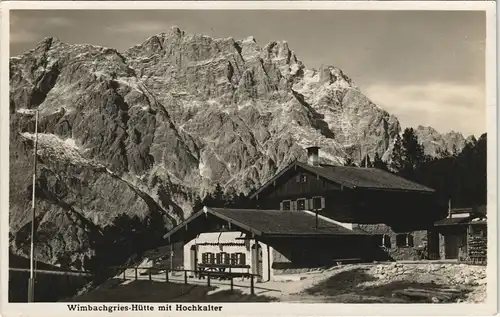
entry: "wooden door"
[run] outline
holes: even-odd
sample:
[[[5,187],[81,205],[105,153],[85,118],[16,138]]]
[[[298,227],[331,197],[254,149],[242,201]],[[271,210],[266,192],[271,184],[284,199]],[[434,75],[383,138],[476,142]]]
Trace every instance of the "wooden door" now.
[[[430,260],[436,260],[440,259],[439,248],[439,233],[435,231],[428,231],[427,238],[428,236],[428,247],[427,245],[428,251],[428,255]]]
[[[453,233],[445,236],[445,259],[458,259],[459,257],[459,251],[463,244],[462,234],[458,233]]]
[[[462,252],[466,252],[467,244],[467,235],[465,231],[461,228],[445,234],[445,259],[458,259],[461,253],[460,249],[462,249]]]
[[[191,270],[196,271],[197,271],[197,254],[196,245],[192,245],[194,246],[191,246],[190,252]],[[190,272],[190,275],[194,275],[194,272]]]
[[[254,274],[258,275],[257,279],[258,281],[262,281],[263,269],[262,248],[259,244],[254,244],[252,247],[252,274]]]

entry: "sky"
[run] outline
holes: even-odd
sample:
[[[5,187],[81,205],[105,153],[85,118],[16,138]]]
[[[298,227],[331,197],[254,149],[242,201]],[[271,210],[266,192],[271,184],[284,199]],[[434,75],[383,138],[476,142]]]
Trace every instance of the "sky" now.
[[[285,40],[307,68],[317,68],[322,65],[331,65],[341,68],[373,102],[390,113],[396,115],[403,127],[431,126],[442,133],[454,130],[467,136],[471,134],[478,136],[486,131],[485,68],[486,14],[478,11],[346,11],[254,11],[246,10],[232,11],[114,10],[50,10],[28,11],[10,11],[10,55],[14,56],[32,48],[45,37],[54,36],[67,43],[86,43],[115,48],[122,51],[158,33],[167,31],[173,26],[177,26],[187,33],[199,33],[219,38],[232,37],[239,40],[253,35],[261,47],[271,41]]]

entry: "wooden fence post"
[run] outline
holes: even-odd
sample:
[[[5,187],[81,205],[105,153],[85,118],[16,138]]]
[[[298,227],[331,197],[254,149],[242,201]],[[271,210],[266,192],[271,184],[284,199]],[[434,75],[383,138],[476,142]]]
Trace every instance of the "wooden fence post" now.
[[[126,280],[126,267],[123,272],[123,279]]]
[[[150,282],[152,279],[151,267],[148,271],[149,279]]]
[[[207,274],[207,286],[210,287],[211,286],[210,283],[210,271],[208,271]]]
[[[251,274],[251,295],[254,295],[255,294],[254,287],[254,276],[255,275]]]
[[[136,282],[138,278],[138,269],[139,268],[135,267],[135,278]]]
[[[184,271],[184,278],[185,284],[188,284],[188,280],[187,271]]]
[[[168,273],[169,273],[168,269],[165,269],[165,272],[166,282],[169,282],[169,278]]]
[[[234,290],[234,286],[233,277],[234,276],[230,275],[230,282],[231,290]]]

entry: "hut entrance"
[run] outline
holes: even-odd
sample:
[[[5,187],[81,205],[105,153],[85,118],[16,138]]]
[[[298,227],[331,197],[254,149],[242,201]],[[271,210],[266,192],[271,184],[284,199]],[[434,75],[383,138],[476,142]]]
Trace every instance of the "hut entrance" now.
[[[258,281],[262,281],[263,269],[262,248],[259,243],[255,243],[252,247],[252,273],[258,275],[257,279]]]
[[[196,245],[192,245],[190,249],[190,256],[191,266],[191,270],[196,271],[197,271],[197,261],[198,263],[197,254],[197,247]],[[189,272],[190,275],[194,275],[194,272]]]

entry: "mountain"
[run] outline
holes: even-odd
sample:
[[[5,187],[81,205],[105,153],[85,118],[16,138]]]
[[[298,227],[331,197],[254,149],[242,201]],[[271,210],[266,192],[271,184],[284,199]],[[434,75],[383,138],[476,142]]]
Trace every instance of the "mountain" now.
[[[176,27],[168,32],[156,35],[124,52],[92,45],[75,45],[64,43],[55,38],[46,38],[33,49],[10,60],[10,207],[11,249],[17,254],[28,255],[32,184],[34,109],[39,108],[39,162],[36,180],[37,202],[37,259],[54,264],[89,269],[120,261],[158,242],[160,235],[190,214],[194,203],[220,183],[225,189],[248,193],[295,159],[304,159],[306,146],[319,144],[324,162],[341,165],[346,158],[358,161],[367,154],[383,156],[401,129],[397,119],[371,102],[340,69],[332,66],[307,69],[285,42],[272,42],[262,47],[251,37],[242,40],[213,38],[196,34],[186,34]]]
[[[424,151],[426,155],[433,157],[437,157],[442,156],[448,154],[459,153],[464,147],[466,143],[466,140],[462,134],[458,132],[453,131],[443,134],[440,133],[433,128],[428,126],[426,127],[419,125],[415,130],[417,137],[419,141],[424,147]],[[470,137],[469,138],[470,143]]]

